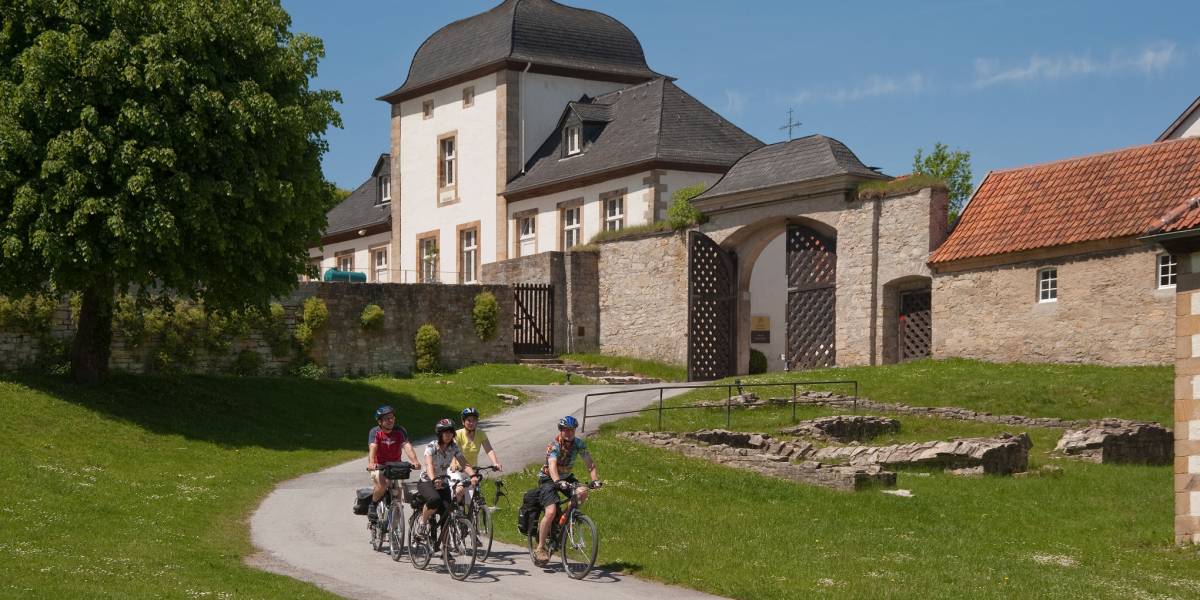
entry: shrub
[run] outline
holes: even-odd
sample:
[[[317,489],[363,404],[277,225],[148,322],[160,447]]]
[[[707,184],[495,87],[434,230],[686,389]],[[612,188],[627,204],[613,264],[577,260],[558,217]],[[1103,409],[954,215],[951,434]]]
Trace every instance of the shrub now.
[[[0,296],[0,329],[17,332],[33,334],[47,333],[51,330],[55,311],[58,305],[58,300],[52,296],[46,295],[25,295],[16,299]]]
[[[309,326],[305,323],[302,322],[297,324],[294,332],[294,336],[300,347],[305,353],[309,352],[312,348],[315,334]]]
[[[262,356],[253,350],[248,349],[244,349],[236,355],[231,369],[234,374],[244,376],[253,376],[259,374],[262,368],[264,362]]]
[[[362,328],[366,331],[377,331],[383,328],[384,322],[385,314],[382,308],[375,304],[368,304],[363,310],[360,316],[360,323]]]
[[[500,308],[496,297],[489,291],[483,291],[475,296],[472,314],[475,331],[481,340],[490,340],[494,338],[498,330],[498,323]]]
[[[678,230],[682,230],[705,221],[702,213],[692,205],[691,199],[706,190],[704,183],[677,189],[672,195],[672,202],[668,209],[668,217],[667,221],[671,228]]]
[[[328,309],[324,300],[318,297],[309,297],[304,301],[303,308],[303,321],[315,332],[320,331],[324,326],[328,319]]]
[[[415,368],[416,372],[430,373],[438,371],[440,359],[440,333],[432,324],[425,324],[420,327],[416,333],[414,341]]]
[[[749,368],[749,374],[759,374],[766,373],[768,369],[768,363],[765,354],[757,350],[751,349],[750,351]]]
[[[285,310],[280,303],[271,303],[265,312],[261,309],[252,309],[248,314],[255,328],[258,329],[263,339],[271,349],[272,355],[277,358],[285,357],[291,349],[285,318]]]
[[[326,377],[326,370],[322,367],[311,361],[308,361],[296,368],[294,372],[297,377],[308,379],[320,379]]]

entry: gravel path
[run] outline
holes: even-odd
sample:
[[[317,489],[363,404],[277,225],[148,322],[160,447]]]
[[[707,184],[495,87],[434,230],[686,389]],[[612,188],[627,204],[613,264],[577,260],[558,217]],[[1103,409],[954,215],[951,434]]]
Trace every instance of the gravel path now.
[[[453,581],[441,566],[440,557],[434,559],[426,571],[415,570],[405,555],[400,563],[370,549],[364,517],[350,513],[354,489],[368,485],[365,457],[279,484],[250,519],[252,541],[260,551],[248,560],[252,566],[307,581],[344,597],[374,600],[389,598],[440,597],[464,593],[473,598],[563,599],[582,600],[598,599],[659,600],[717,598],[700,592],[639,580],[633,576],[597,569],[581,582],[568,579],[557,560],[546,569],[533,567],[524,548],[496,543],[487,562],[478,564],[466,582]],[[545,446],[554,435],[556,420],[569,413],[581,418],[584,395],[588,392],[638,388],[634,386],[525,386],[537,399],[481,422],[497,450],[500,459],[510,471],[544,459]],[[588,412],[613,412],[641,408],[657,401],[658,391],[599,398]],[[508,527],[516,520],[512,510],[497,512],[497,526]],[[588,430],[593,432],[604,419],[588,418]],[[596,457],[601,478],[605,477],[604,456]],[[515,504],[524,490],[508,490]],[[402,414],[400,421],[415,433],[418,424],[405,423]],[[605,525],[599,522],[602,545]]]

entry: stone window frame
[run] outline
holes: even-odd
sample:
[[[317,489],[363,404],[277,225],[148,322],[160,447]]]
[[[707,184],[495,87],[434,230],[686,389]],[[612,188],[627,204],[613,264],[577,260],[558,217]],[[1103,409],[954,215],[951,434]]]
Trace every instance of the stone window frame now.
[[[474,106],[475,91],[474,86],[468,86],[463,88],[462,93],[462,104],[463,108],[468,108]]]
[[[458,142],[457,129],[437,135],[436,148],[436,154],[437,160],[435,188],[437,189],[437,203],[439,207],[459,202],[458,188],[461,172],[461,146]],[[450,164],[450,175],[448,184],[446,176],[446,157],[444,153],[444,143],[448,139],[452,145],[452,153],[449,158]]]
[[[355,269],[355,250],[352,249],[335,252],[335,268],[340,271],[349,272],[353,272]],[[349,260],[348,267],[350,268],[343,268],[343,259],[348,259]]]
[[[378,189],[379,191],[376,203],[377,206],[382,206],[391,203],[391,194],[390,175],[380,175],[378,178]]]
[[[521,253],[522,242],[529,240],[533,240],[534,251],[528,255],[537,254],[538,243],[537,240],[538,235],[537,230],[538,208],[532,208],[513,213],[513,223],[514,257],[526,256]],[[526,235],[522,233],[522,227],[524,219],[531,219],[532,228],[532,232]]]
[[[389,274],[390,258],[390,242],[385,243],[370,247],[368,250],[369,274],[370,280],[376,283],[385,283],[379,276],[381,268],[377,262],[377,253],[382,251],[384,260],[382,270],[385,274]]]
[[[1176,257],[1169,253],[1161,253],[1156,256],[1157,274],[1157,289],[1173,289],[1177,287],[1178,261]]]
[[[440,230],[436,229],[417,234],[415,240],[416,275],[418,283],[440,283]],[[424,244],[429,240],[433,240],[433,246],[434,254],[430,265],[427,261]]]
[[[574,156],[583,152],[583,138],[582,133],[583,129],[582,124],[571,124],[563,128],[563,144],[565,156]],[[571,145],[574,141],[574,146]]]
[[[467,223],[461,224],[456,227],[456,248],[458,255],[458,277],[459,283],[470,284],[476,284],[480,282],[480,262],[482,245],[481,240],[481,221],[477,220]],[[474,233],[474,239],[473,258],[470,278],[468,278],[465,268],[467,250],[463,243],[463,236],[467,233]]]
[[[627,214],[628,203],[626,202],[627,192],[626,188],[602,193],[599,195],[600,201],[600,217],[601,231],[620,231],[627,227]],[[619,200],[621,211],[616,217],[610,217],[608,209],[609,202],[613,200]],[[610,223],[615,223],[618,225],[614,228],[610,228]]]
[[[584,198],[581,197],[564,201],[557,203],[558,229],[558,249],[561,251],[566,251],[573,247],[578,246],[583,244],[582,236],[583,234],[583,212]],[[568,226],[566,220],[566,215],[568,210],[574,210],[577,217],[577,222],[572,226]],[[569,247],[566,242],[568,231],[568,227],[577,232],[575,243]]]
[[[1057,267],[1044,267],[1037,270],[1037,298],[1039,303],[1050,303],[1057,302],[1058,296],[1058,280]]]
[[[429,99],[422,102],[422,114],[423,120],[431,119],[434,115],[434,99]]]

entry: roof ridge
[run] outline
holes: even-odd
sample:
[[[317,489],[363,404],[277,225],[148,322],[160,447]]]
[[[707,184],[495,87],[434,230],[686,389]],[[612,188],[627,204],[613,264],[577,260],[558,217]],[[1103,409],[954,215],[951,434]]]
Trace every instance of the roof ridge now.
[[[1116,149],[1103,151],[1072,157],[1048,161],[1003,169],[994,169],[988,173],[1000,174],[1073,162],[1113,155],[1138,149],[1149,148],[1159,148],[1174,144],[1186,143],[1200,143],[1200,137],[1187,137],[1170,140],[1138,144]]]
[[[599,94],[591,98],[592,102],[596,102],[603,98],[610,96],[615,96],[618,98],[624,93],[629,92],[639,87],[649,85],[659,81],[668,81],[668,76],[660,75],[649,80],[629,85],[629,86]],[[611,103],[605,105],[611,106]]]

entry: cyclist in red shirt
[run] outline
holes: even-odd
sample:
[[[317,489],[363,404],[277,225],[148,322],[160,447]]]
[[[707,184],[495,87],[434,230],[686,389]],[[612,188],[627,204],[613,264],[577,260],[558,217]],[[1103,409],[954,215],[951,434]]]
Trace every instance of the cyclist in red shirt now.
[[[419,468],[419,464],[405,429],[397,426],[394,410],[390,405],[383,405],[374,412],[378,425],[370,430],[368,441],[368,469],[371,473],[373,492],[368,515],[369,522],[377,519],[377,504],[385,493],[390,483],[379,468],[382,464],[401,461],[403,455],[407,455],[411,464]]]

